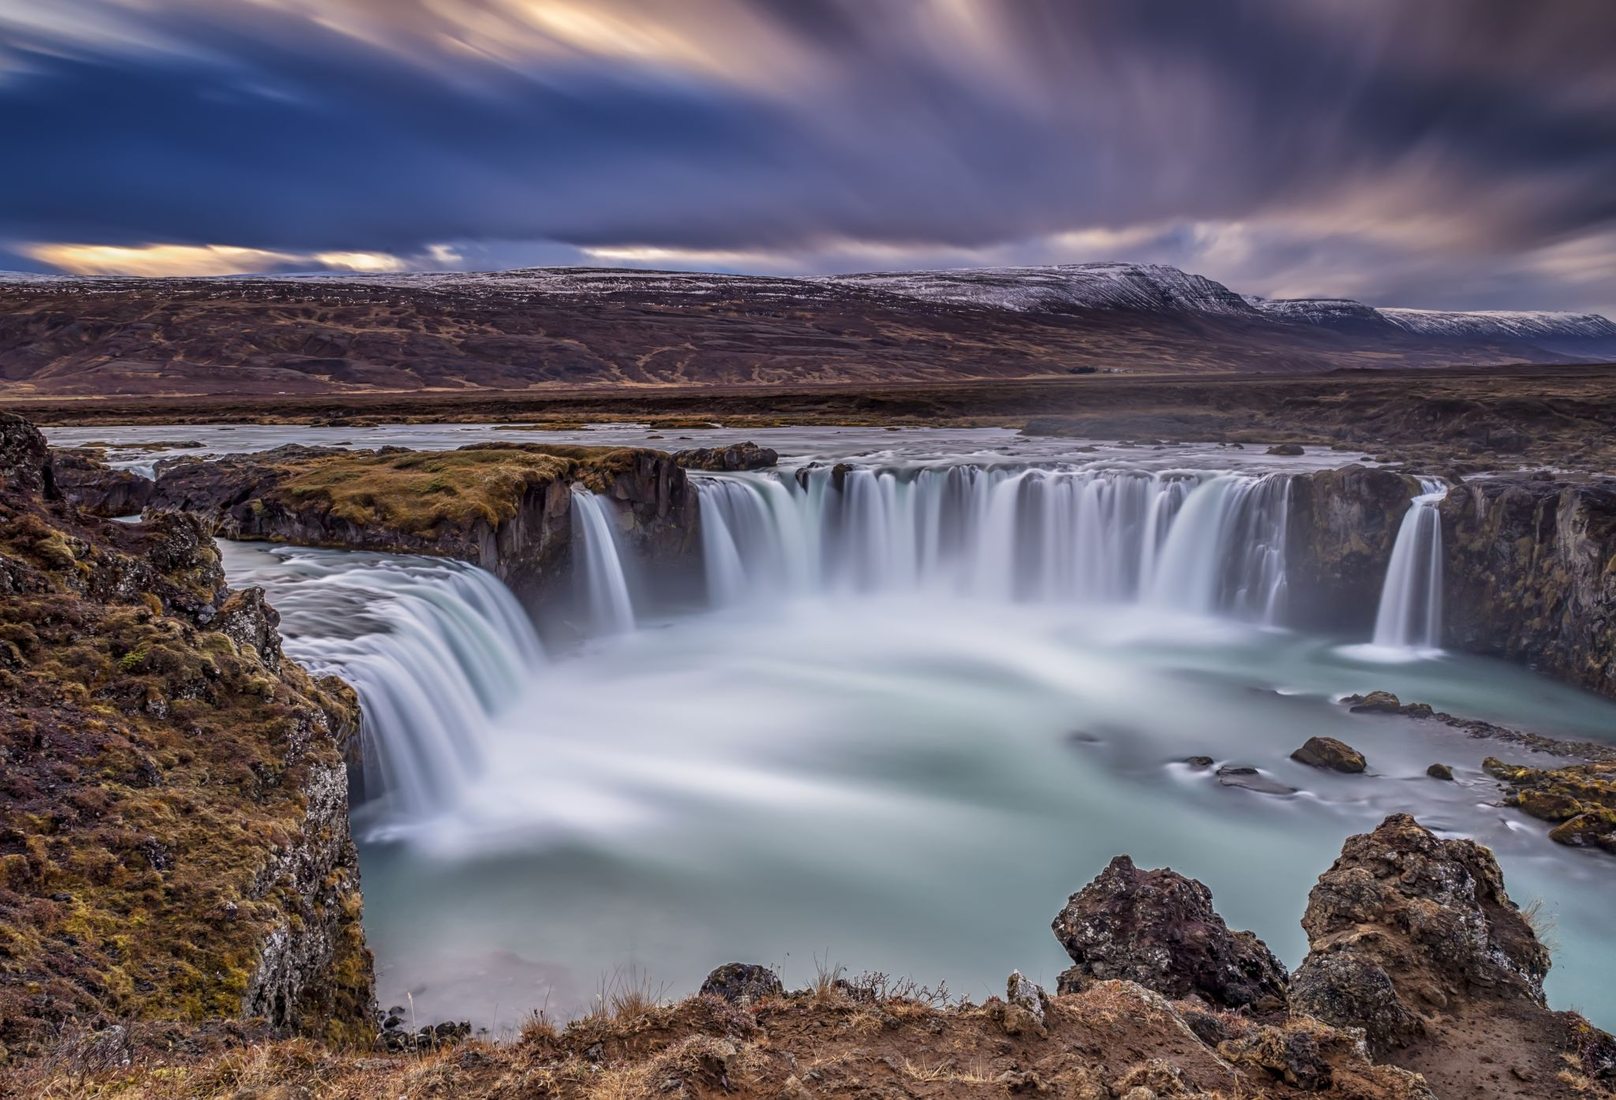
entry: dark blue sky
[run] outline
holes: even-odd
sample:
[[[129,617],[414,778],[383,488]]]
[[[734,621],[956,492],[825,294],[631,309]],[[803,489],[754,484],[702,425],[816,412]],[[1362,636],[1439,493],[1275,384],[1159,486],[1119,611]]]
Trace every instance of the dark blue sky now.
[[[480,267],[579,262],[769,271],[820,271],[1123,259],[1174,263],[1258,294],[1340,294],[1383,304],[1616,310],[1616,3],[1584,0],[661,0],[0,0],[0,268],[151,273],[331,268]]]

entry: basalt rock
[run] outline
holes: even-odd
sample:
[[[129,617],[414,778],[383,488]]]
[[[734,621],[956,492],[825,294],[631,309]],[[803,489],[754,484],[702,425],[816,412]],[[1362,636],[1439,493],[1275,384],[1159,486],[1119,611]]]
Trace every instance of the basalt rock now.
[[[1450,642],[1468,651],[1506,657],[1607,695],[1616,696],[1616,487],[1612,480],[1578,483],[1530,478],[1476,479],[1451,491],[1440,507],[1446,560],[1444,575],[1445,633]]]
[[[1370,833],[1348,838],[1340,857],[1313,889],[1303,921],[1311,951],[1291,979],[1290,1009],[1338,1027],[1361,1028],[1375,1057],[1423,1074],[1438,1095],[1537,1098],[1609,1094],[1598,1083],[1616,1080],[1616,1063],[1603,1056],[1616,1042],[1575,1013],[1550,1011],[1544,1003],[1542,983],[1550,956],[1506,891],[1492,852],[1468,840],[1441,840],[1406,814],[1397,814]]]
[[[1345,743],[1330,737],[1315,736],[1308,739],[1301,747],[1291,754],[1292,759],[1312,767],[1347,773],[1360,773],[1365,770],[1366,760],[1362,754]]]
[[[420,452],[399,448],[359,451],[289,446],[255,454],[163,460],[158,466],[157,493],[151,507],[196,513],[223,537],[452,557],[487,568],[525,598],[535,599],[566,574],[573,543],[572,488],[582,486],[605,500],[621,540],[631,551],[656,560],[681,560],[697,546],[697,500],[684,472],[667,453],[647,449],[488,444],[441,452]]]
[[[145,524],[107,523],[49,495],[53,479],[43,439],[27,424],[5,417],[0,422],[0,796],[0,1049],[26,1056],[72,1027],[104,1032],[117,1019],[199,1022],[259,1017],[273,1027],[350,1041],[370,1034],[371,967],[362,932],[357,860],[349,828],[343,751],[358,732],[357,704],[351,689],[333,679],[315,680],[282,656],[273,613],[256,590],[229,591],[212,541],[196,517],[166,513]]]
[[[1367,632],[1372,626],[1380,589],[1402,519],[1419,486],[1413,477],[1386,470],[1353,465],[1294,478],[1290,482],[1287,568],[1291,618],[1298,623]]]
[[[1570,846],[1595,848],[1616,854],[1616,763],[1606,762],[1580,764],[1551,769],[1509,764],[1489,756],[1482,764],[1486,772],[1503,783],[1509,791],[1503,803],[1555,826],[1548,834],[1553,841]]]
[[[700,987],[700,994],[715,996],[732,1003],[745,1005],[785,994],[779,974],[769,968],[753,964],[731,963],[719,967],[710,972]]]
[[[681,467],[688,470],[719,472],[753,470],[776,466],[779,454],[771,448],[762,447],[751,441],[747,441],[718,448],[702,448],[682,450],[674,453],[673,459]]]
[[[1286,971],[1277,958],[1250,932],[1230,930],[1212,907],[1212,895],[1205,885],[1167,869],[1139,870],[1126,855],[1116,857],[1095,880],[1071,897],[1052,925],[1054,934],[1076,965],[1060,976],[1061,993],[1079,988],[1088,980],[1129,980],[1172,998],[1195,996],[1216,1007],[1271,1010],[1284,1006]]]
[[[156,492],[156,482],[132,471],[113,468],[103,460],[101,452],[93,449],[58,449],[52,451],[52,463],[55,483],[62,497],[88,513],[104,517],[127,516],[140,513],[151,501]]]

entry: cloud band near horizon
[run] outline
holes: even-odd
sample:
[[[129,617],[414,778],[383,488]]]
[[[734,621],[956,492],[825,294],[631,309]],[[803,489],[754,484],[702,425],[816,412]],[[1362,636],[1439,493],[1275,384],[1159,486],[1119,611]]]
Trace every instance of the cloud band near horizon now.
[[[1602,0],[1424,0],[790,0],[683,0],[678,4],[571,0],[0,0],[0,132],[11,168],[0,175],[0,267],[150,274],[290,269],[387,270],[591,263],[785,272],[1116,259],[1171,263],[1267,296],[1330,295],[1436,308],[1616,309],[1616,8]]]

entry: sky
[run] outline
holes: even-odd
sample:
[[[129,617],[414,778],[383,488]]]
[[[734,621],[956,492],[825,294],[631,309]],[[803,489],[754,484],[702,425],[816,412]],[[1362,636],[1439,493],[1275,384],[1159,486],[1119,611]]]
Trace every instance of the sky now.
[[[296,270],[393,271],[582,264],[779,273],[810,273],[1114,260],[1169,263],[1269,297],[1345,296],[1383,306],[1616,310],[1616,0],[494,0],[0,0],[0,268],[80,273],[207,274]]]

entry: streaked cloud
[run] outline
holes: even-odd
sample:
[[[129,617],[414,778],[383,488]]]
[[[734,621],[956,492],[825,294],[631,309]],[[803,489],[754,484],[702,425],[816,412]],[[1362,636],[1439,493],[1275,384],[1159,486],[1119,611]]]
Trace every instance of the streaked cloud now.
[[[384,273],[405,271],[415,267],[443,267],[458,257],[452,250],[440,245],[429,249],[423,261],[414,262],[388,253],[348,251],[297,253],[221,245],[156,244],[132,246],[57,243],[25,245],[19,251],[24,255],[61,272],[79,275],[115,275],[153,277],[210,276],[308,270]]]
[[[1347,293],[1419,306],[1612,308],[1616,292],[1591,272],[1616,270],[1616,9],[1606,0],[1228,0],[682,0],[678,4],[589,0],[0,0],[0,139],[22,171],[0,173],[0,242],[96,242],[97,249],[222,246],[339,268],[319,258],[352,253],[413,268],[520,262],[584,262],[788,271],[949,264],[1137,259],[1181,263],[1256,293]]]

